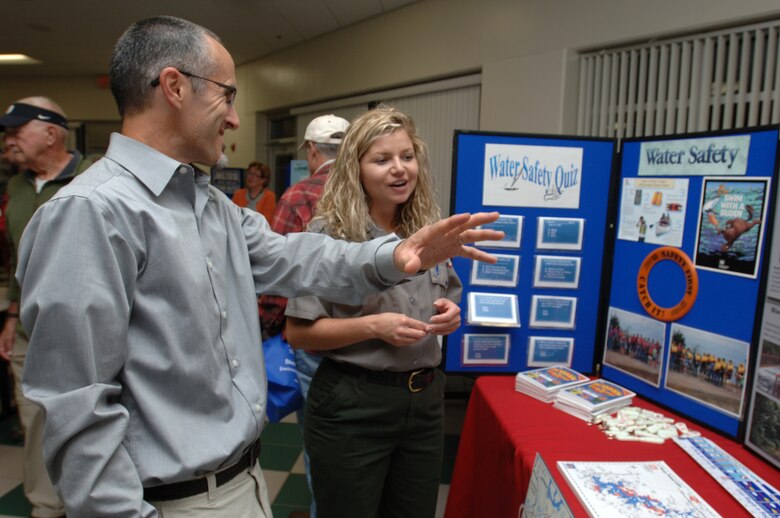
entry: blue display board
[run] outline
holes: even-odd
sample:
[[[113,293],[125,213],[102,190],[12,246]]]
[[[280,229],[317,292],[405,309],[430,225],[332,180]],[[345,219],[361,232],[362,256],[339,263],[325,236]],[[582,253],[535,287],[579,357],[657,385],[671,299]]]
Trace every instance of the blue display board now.
[[[454,259],[454,266],[465,287],[461,306],[464,325],[445,340],[443,366],[447,372],[476,373],[515,373],[533,366],[568,361],[574,369],[586,373],[593,372],[602,280],[606,268],[603,261],[608,232],[608,218],[615,146],[614,140],[485,132],[457,131],[454,136],[452,212],[499,211],[502,217],[495,226],[506,232],[506,240],[476,245],[501,257],[497,265],[486,267],[460,257]],[[494,307],[513,309],[514,300],[492,295],[517,295],[517,323],[511,318],[491,318]],[[469,308],[469,300],[481,306]]]
[[[727,435],[737,437],[747,402],[747,382],[755,350],[754,327],[759,310],[768,229],[772,220],[777,161],[778,130],[774,127],[738,131],[623,141],[620,159],[620,183],[615,220],[616,231],[607,314],[601,336],[602,376]]]
[[[211,170],[211,183],[220,190],[230,197],[240,188],[244,186],[244,169],[240,168],[219,168],[213,167]]]

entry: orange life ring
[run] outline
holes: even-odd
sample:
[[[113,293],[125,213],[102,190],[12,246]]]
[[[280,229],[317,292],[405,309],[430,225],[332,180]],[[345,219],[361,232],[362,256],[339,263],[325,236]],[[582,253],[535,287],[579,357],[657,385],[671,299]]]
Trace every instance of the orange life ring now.
[[[676,247],[665,246],[652,251],[641,264],[637,278],[637,290],[640,302],[645,311],[656,319],[667,322],[678,320],[688,313],[695,302],[698,292],[698,275],[693,263],[687,254]],[[681,300],[675,305],[667,308],[658,306],[651,297],[648,288],[648,284],[650,272],[655,265],[664,260],[671,260],[682,269],[685,280],[685,291]]]

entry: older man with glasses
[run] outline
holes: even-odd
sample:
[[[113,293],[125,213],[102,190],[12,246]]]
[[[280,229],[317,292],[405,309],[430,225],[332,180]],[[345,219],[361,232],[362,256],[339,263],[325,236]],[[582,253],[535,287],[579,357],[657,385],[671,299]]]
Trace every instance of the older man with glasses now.
[[[62,108],[50,99],[43,97],[28,97],[14,102],[0,119],[0,131],[4,131],[3,140],[6,151],[21,168],[21,173],[10,178],[7,188],[8,201],[5,211],[8,233],[12,249],[10,270],[15,271],[15,260],[22,235],[35,210],[91,164],[77,151],[67,149],[68,124]],[[24,436],[23,486],[25,494],[32,507],[31,516],[45,518],[64,515],[64,505],[54,490],[43,461],[43,431],[44,415],[41,409],[25,398],[22,392],[22,374],[29,344],[27,335],[19,322],[20,289],[15,279],[10,277],[7,295],[9,304],[0,338],[0,357],[11,361],[15,384],[15,399]],[[56,368],[44,374],[56,378],[59,374]]]

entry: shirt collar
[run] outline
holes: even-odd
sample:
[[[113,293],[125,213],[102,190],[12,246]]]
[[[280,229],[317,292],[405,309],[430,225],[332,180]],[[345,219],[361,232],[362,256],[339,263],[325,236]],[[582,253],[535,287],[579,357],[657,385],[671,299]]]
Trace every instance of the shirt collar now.
[[[168,184],[175,173],[193,172],[192,166],[181,163],[154,149],[134,139],[118,133],[112,133],[109,147],[106,153],[106,157],[118,163],[132,174],[152,192],[155,196],[159,196]]]
[[[318,167],[312,175],[312,177],[317,175],[321,173],[321,172],[325,172],[329,170],[331,166],[335,161],[335,159],[330,159],[325,162]]]
[[[82,160],[82,156],[80,152],[76,150],[68,150],[71,158],[67,164],[53,180],[60,180],[65,179],[73,175],[78,164]],[[22,172],[30,181],[35,181],[36,175],[32,170],[28,169]]]
[[[381,229],[371,218],[368,223],[367,233],[369,239],[374,239],[388,235],[388,232],[382,229]]]

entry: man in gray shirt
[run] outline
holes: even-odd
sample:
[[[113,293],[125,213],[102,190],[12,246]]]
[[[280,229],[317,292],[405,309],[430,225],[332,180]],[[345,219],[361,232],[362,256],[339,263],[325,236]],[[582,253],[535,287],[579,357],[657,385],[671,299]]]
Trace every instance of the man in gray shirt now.
[[[502,233],[474,228],[497,219],[497,214],[458,215],[428,226],[402,242],[393,236],[357,245],[306,233],[281,236],[272,232],[261,215],[238,207],[208,183],[210,179],[189,164],[217,164],[223,160],[224,131],[237,129],[235,70],[232,58],[214,33],[177,17],[156,17],[133,24],[118,41],[111,60],[111,85],[122,119],[122,134],[113,134],[107,155],[41,207],[30,222],[20,246],[17,277],[22,287],[21,318],[31,340],[22,384],[27,397],[46,410],[44,455],[50,475],[65,502],[67,515],[124,517],[267,516],[271,514],[265,484],[256,461],[265,412],[266,386],[255,295],[262,292],[290,297],[307,294],[356,305],[364,296],[455,255],[491,261],[495,258],[462,243],[501,238]]]

